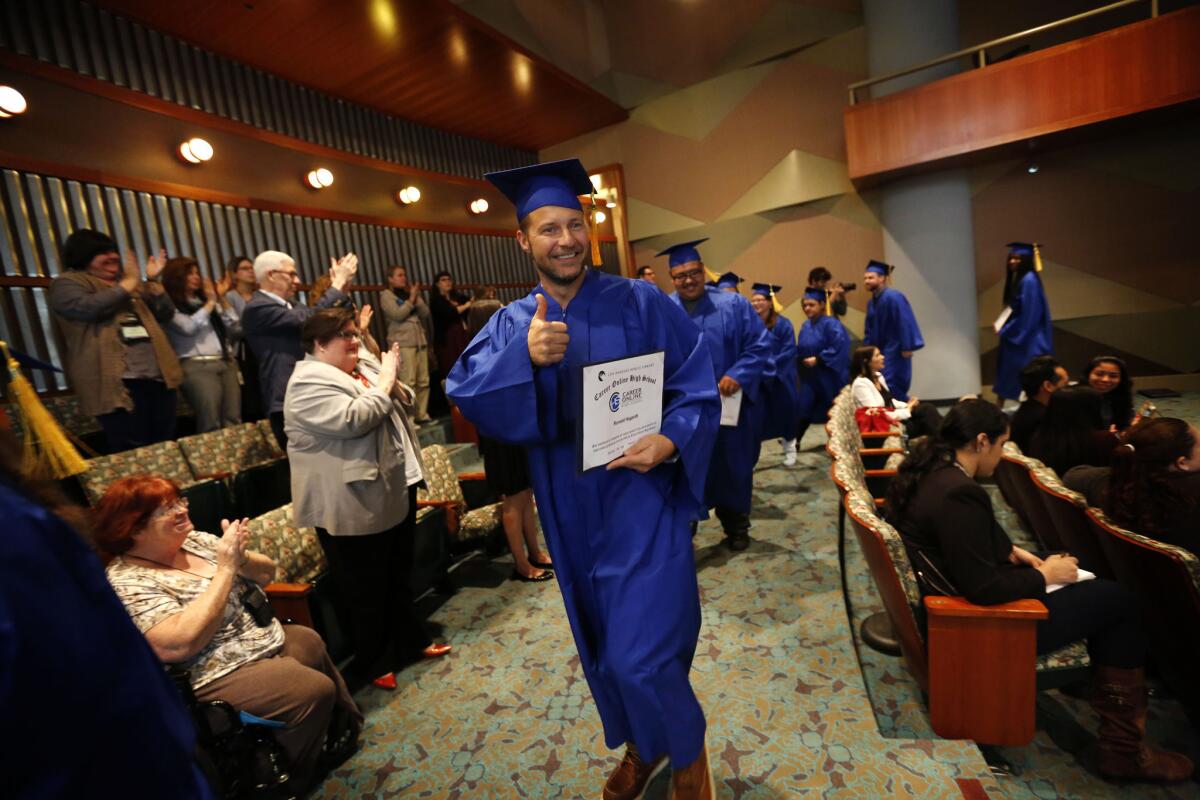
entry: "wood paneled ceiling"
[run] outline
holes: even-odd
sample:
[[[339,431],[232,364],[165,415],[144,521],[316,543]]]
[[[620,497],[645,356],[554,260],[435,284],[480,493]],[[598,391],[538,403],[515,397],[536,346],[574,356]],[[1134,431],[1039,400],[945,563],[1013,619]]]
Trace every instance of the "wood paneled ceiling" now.
[[[435,128],[534,151],[627,118],[626,111],[603,95],[443,0],[196,0],[184,3],[155,0],[92,0],[99,6],[217,53],[327,93]]]

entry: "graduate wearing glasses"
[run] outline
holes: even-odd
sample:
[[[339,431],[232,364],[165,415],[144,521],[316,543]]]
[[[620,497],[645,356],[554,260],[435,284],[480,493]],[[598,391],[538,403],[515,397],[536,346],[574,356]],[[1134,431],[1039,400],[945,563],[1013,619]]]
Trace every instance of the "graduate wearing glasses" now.
[[[750,512],[753,471],[761,449],[760,435],[763,410],[762,388],[775,377],[772,342],[767,329],[748,301],[734,290],[730,292],[704,285],[705,268],[697,246],[708,239],[675,244],[657,255],[669,257],[670,275],[677,291],[670,296],[701,331],[719,391],[727,404],[740,404],[732,424],[721,425],[705,489],[705,505],[714,509],[725,533],[727,546],[733,551],[743,551],[749,546]]]

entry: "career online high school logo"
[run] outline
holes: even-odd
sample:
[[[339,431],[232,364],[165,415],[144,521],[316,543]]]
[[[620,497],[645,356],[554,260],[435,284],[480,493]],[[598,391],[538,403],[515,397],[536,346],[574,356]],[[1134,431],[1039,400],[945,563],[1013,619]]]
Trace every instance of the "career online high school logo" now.
[[[621,397],[619,392],[614,392],[610,397],[608,404],[611,411],[615,413],[619,410],[621,402]]]

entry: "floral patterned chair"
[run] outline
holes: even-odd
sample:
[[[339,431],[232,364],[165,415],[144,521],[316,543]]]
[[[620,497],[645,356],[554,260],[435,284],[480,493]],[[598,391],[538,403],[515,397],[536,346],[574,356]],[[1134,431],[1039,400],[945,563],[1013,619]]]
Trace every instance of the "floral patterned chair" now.
[[[1033,472],[1050,469],[1038,460],[1024,455],[1015,443],[1009,441],[1004,444],[1004,454],[995,471],[993,477],[1006,502],[1016,514],[1021,525],[1040,545],[1043,551],[1062,551],[1066,548],[1033,480]]]
[[[433,443],[422,448],[427,488],[418,492],[418,505],[425,507],[437,507],[446,510],[447,528],[452,540],[459,544],[474,544],[489,537],[501,528],[501,504],[488,495],[483,473],[456,473],[445,447]],[[471,493],[474,504],[468,501],[467,493]]]
[[[136,449],[89,459],[87,471],[77,476],[84,493],[90,503],[95,504],[113,482],[119,478],[140,475],[162,476],[178,484],[184,497],[190,501],[190,514],[197,529],[208,532],[220,531],[219,519],[232,517],[234,513],[232,499],[223,482],[213,479],[197,479],[193,474],[177,442],[169,441]]]
[[[1079,559],[1079,566],[1094,573],[1101,578],[1114,579],[1114,571],[1087,516],[1088,503],[1084,496],[1066,487],[1052,469],[1043,465],[1030,470],[1030,478],[1046,513],[1046,518],[1066,551]]]
[[[1148,612],[1144,621],[1151,651],[1158,673],[1187,710],[1194,724],[1200,725],[1200,685],[1195,678],[1196,665],[1200,663],[1200,558],[1188,550],[1135,533],[1116,524],[1099,509],[1089,508],[1086,513],[1090,524],[1119,582],[1139,596]]]
[[[275,455],[276,447],[272,448],[258,424],[246,423],[179,439],[179,444],[196,478],[215,478],[227,481],[231,489],[239,517],[252,517],[291,502],[290,471],[286,459]]]
[[[267,446],[273,457],[280,458],[286,457],[286,453],[280,445],[270,424],[270,420],[265,418],[254,423],[259,429]]]

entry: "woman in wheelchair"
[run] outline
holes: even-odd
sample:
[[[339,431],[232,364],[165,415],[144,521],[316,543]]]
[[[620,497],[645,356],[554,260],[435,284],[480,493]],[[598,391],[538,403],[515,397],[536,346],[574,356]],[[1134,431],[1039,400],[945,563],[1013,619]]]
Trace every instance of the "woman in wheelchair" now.
[[[107,579],[161,661],[185,666],[198,701],[222,700],[254,716],[285,723],[274,732],[302,783],[319,775],[323,752],[329,756],[326,738],[352,749],[363,719],[318,634],[304,626],[282,625],[275,619],[260,587],[272,579],[276,565],[266,556],[247,550],[245,521],[222,522],[223,534],[219,537],[194,530],[186,502],[173,482],[159,477],[139,476],[116,480],[98,504],[93,522],[95,540],[107,562]]]
[[[991,402],[975,399],[962,401],[949,411],[938,433],[915,444],[890,485],[887,500],[888,518],[900,533],[925,594],[963,595],[970,602],[988,606],[1031,597],[1044,603],[1050,616],[1037,624],[1037,654],[1047,654],[1076,641],[1086,640],[1092,664],[1093,705],[1099,716],[1099,772],[1110,778],[1170,782],[1188,779],[1194,767],[1185,755],[1152,749],[1145,743],[1146,695],[1144,676],[1146,649],[1136,597],[1119,584],[1101,579],[1080,581],[1075,559],[1064,553],[1041,558],[1015,546],[995,519],[989,496],[975,480],[991,476],[1001,458],[1003,445],[1008,438],[1008,418]]]

